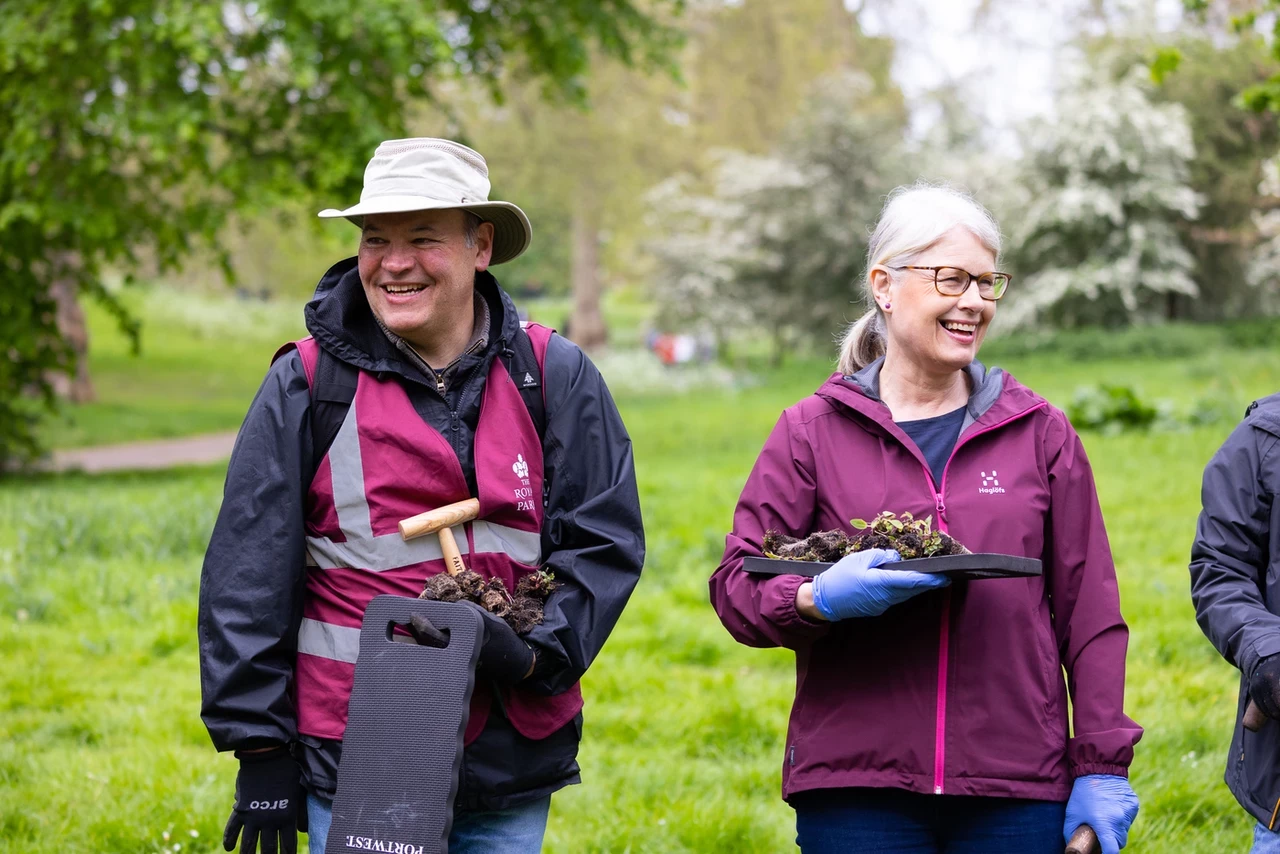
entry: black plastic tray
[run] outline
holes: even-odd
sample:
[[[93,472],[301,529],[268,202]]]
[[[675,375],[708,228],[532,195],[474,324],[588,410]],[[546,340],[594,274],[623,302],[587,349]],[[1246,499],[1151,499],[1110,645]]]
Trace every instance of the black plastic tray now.
[[[1036,559],[1000,554],[984,553],[920,558],[881,565],[885,569],[898,569],[943,574],[955,580],[972,580],[1040,576],[1042,572],[1042,562]],[[749,573],[767,575],[795,575],[813,577],[830,567],[834,563],[785,560],[751,556],[744,559],[743,569]]]

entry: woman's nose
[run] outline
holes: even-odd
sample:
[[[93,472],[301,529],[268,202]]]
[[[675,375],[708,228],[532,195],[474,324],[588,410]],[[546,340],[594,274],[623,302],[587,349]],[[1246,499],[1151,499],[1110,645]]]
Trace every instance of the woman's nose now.
[[[960,306],[978,313],[982,312],[986,301],[981,297],[978,279],[972,278],[969,285],[960,297],[958,304]]]

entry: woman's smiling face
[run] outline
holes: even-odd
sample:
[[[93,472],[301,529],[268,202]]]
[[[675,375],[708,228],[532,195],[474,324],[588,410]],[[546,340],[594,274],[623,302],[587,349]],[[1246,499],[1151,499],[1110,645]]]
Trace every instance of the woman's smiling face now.
[[[961,370],[975,359],[985,334],[996,312],[996,302],[981,298],[976,277],[961,296],[945,296],[935,287],[933,270],[900,269],[896,273],[880,266],[872,272],[872,287],[876,300],[883,309],[887,331],[888,347],[930,372]],[[995,256],[971,231],[958,226],[910,261],[914,267],[950,266],[967,271],[975,277],[995,270]]]

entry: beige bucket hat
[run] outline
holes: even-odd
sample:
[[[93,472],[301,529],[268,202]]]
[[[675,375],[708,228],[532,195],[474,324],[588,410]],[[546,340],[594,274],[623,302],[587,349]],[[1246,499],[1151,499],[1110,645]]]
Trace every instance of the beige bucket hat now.
[[[435,138],[411,138],[384,141],[377,148],[364,173],[364,183],[359,203],[346,209],[325,209],[317,215],[323,218],[344,217],[361,227],[365,215],[441,209],[459,209],[469,211],[494,226],[494,243],[490,264],[495,265],[514,259],[526,249],[531,239],[531,226],[525,213],[513,203],[488,200],[490,185],[486,160],[477,152],[451,140]]]

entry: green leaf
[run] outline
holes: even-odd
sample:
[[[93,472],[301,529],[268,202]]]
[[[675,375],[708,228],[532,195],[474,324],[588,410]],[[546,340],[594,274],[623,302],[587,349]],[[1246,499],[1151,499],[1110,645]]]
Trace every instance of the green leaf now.
[[[1250,10],[1241,14],[1231,16],[1230,23],[1232,30],[1237,34],[1243,33],[1244,31],[1253,29],[1257,20],[1257,10]]]
[[[1157,49],[1150,62],[1150,78],[1158,85],[1163,83],[1166,77],[1176,71],[1183,59],[1183,54],[1177,47],[1163,46]]]
[[[321,197],[330,202],[359,196],[363,167],[379,140],[404,136],[430,105],[412,94],[447,89],[460,78],[477,79],[496,95],[528,78],[559,94],[579,92],[599,59],[661,69],[673,61],[681,39],[674,21],[683,0],[612,0],[605,4],[565,0],[505,0],[499,2],[376,0],[260,0],[254,3],[140,3],[123,0],[0,1],[0,251],[5,290],[0,327],[0,463],[37,454],[35,411],[55,409],[51,373],[75,374],[79,356],[61,336],[51,295],[56,282],[65,300],[88,294],[104,301],[132,338],[137,326],[101,286],[104,271],[128,274],[144,259],[162,271],[172,271],[199,249],[225,264],[224,228],[233,214],[276,208],[280,200]],[[56,280],[52,272],[68,257],[77,261]],[[451,45],[459,28],[468,36]]]
[[[855,518],[855,519],[850,520],[850,524],[854,529],[861,530],[868,528],[868,523],[864,520]]]

